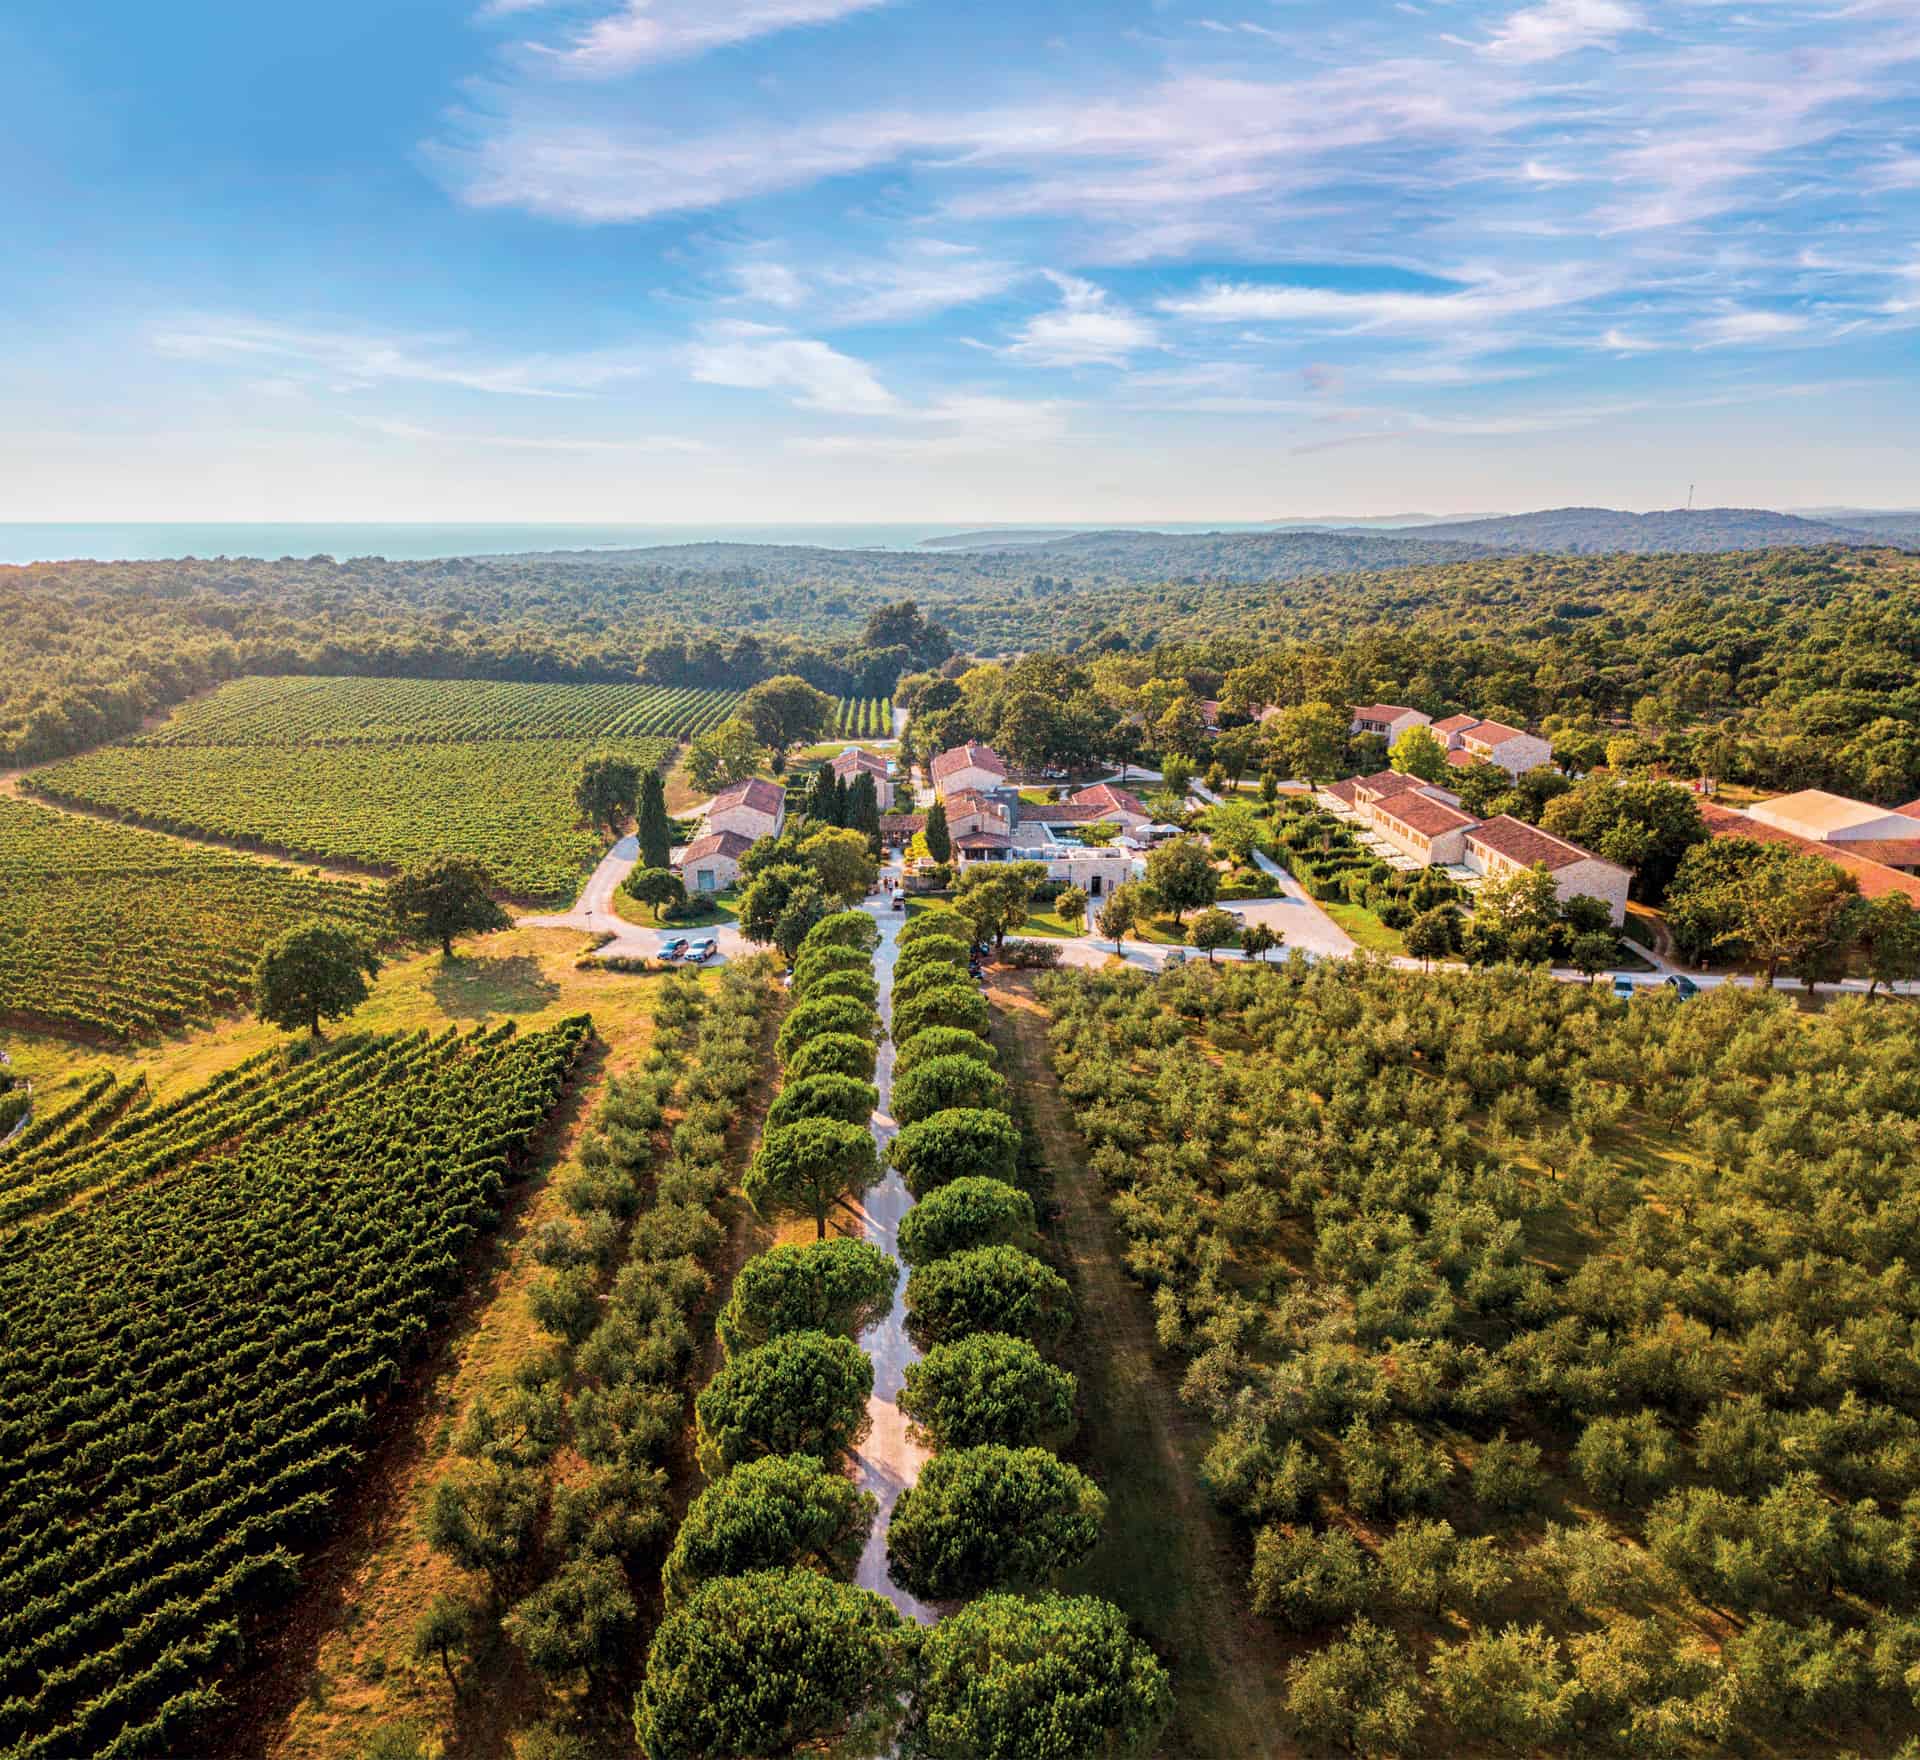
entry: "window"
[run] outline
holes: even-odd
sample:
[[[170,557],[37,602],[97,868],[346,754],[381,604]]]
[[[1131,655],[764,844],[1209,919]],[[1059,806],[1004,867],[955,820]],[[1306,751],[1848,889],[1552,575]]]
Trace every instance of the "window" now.
[[[698,891],[710,893],[716,890],[716,875],[713,870],[701,869],[696,872],[696,883]]]

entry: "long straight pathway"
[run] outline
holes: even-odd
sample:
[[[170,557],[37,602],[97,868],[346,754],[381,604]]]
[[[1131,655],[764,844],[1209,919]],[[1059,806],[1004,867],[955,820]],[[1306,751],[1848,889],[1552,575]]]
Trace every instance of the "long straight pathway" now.
[[[889,1316],[861,1335],[859,1342],[874,1361],[875,1383],[869,1402],[870,1433],[853,1458],[855,1482],[875,1495],[879,1505],[877,1520],[855,1575],[859,1586],[885,1595],[904,1616],[923,1624],[934,1623],[935,1611],[893,1583],[887,1569],[886,1535],[900,1491],[916,1482],[929,1452],[908,1437],[907,1420],[897,1404],[907,1366],[920,1356],[905,1333],[904,1266]],[[881,938],[874,957],[878,1013],[889,1036],[879,1048],[875,1074],[880,1103],[870,1122],[882,1164],[898,1127],[890,1111],[895,1050],[891,1037],[892,990],[900,924],[905,920],[886,909],[884,901],[869,900],[866,908],[876,916]],[[867,1195],[861,1212],[867,1238],[896,1260],[898,1223],[914,1202],[897,1170],[887,1167],[883,1179]]]

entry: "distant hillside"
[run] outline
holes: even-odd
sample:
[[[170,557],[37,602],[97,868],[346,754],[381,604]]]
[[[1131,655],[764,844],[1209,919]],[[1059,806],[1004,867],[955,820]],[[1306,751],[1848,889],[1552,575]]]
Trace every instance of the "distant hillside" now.
[[[1484,520],[1450,523],[1444,529],[1449,539],[1481,544],[1500,551],[1570,554],[1698,553],[1791,546],[1882,543],[1894,541],[1891,535],[1759,509],[1718,508],[1634,513],[1595,507],[1572,507]]]
[[[979,550],[1032,545],[1056,540],[1063,535],[1059,527],[1030,529],[1003,529],[969,532],[933,537],[922,540],[920,547],[924,549],[960,549]]]
[[[1490,546],[1453,540],[1451,525],[1445,541],[1419,533],[1384,534],[1311,530],[1251,533],[1227,532],[1177,535],[1126,531],[1091,531],[1021,548],[1019,555],[1024,566],[1087,569],[1139,579],[1263,581],[1291,579],[1318,573],[1364,571],[1480,558],[1497,553]]]
[[[1849,518],[1845,523],[1852,529],[1863,531],[1878,541],[1909,547],[1920,548],[1920,512],[1857,515]]]

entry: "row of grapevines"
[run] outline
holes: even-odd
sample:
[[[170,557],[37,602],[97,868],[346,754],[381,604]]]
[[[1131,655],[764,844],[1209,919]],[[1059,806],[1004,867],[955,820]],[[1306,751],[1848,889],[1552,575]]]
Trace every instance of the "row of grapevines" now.
[[[251,678],[233,682],[204,700],[184,707],[139,743],[154,745],[263,746],[471,743],[525,739],[588,740],[690,737],[723,721],[739,701],[738,691],[616,683],[566,684],[379,678]]]
[[[274,936],[299,922],[326,917],[381,939],[389,929],[385,905],[375,890],[64,813],[28,801],[0,801],[0,1008],[62,1027],[121,1039],[181,1026],[231,1007],[244,996],[258,951]]]
[[[365,1079],[297,1123],[270,1115],[165,1179],[127,1185],[16,1240],[0,1271],[0,1546],[0,1752],[10,1760],[187,1752],[197,1720],[216,1702],[215,1676],[241,1652],[243,1622],[285,1600],[298,1551],[325,1533],[332,1505],[354,1470],[379,1401],[456,1293],[463,1261],[555,1106],[590,1023],[578,1017],[538,1035],[399,1040],[357,1064]]]

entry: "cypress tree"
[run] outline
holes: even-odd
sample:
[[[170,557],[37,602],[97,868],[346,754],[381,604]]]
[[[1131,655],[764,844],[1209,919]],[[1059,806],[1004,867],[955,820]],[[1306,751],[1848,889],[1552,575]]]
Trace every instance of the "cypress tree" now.
[[[644,868],[666,868],[670,864],[671,837],[666,805],[663,779],[658,771],[650,771],[643,777],[637,819],[637,833],[640,865]]]
[[[876,784],[872,775],[864,771],[856,778],[849,792],[846,825],[866,834],[874,854],[879,854],[881,845],[879,809]]]
[[[943,801],[936,799],[929,810],[924,830],[929,855],[937,862],[946,863],[951,860],[952,846]]]

